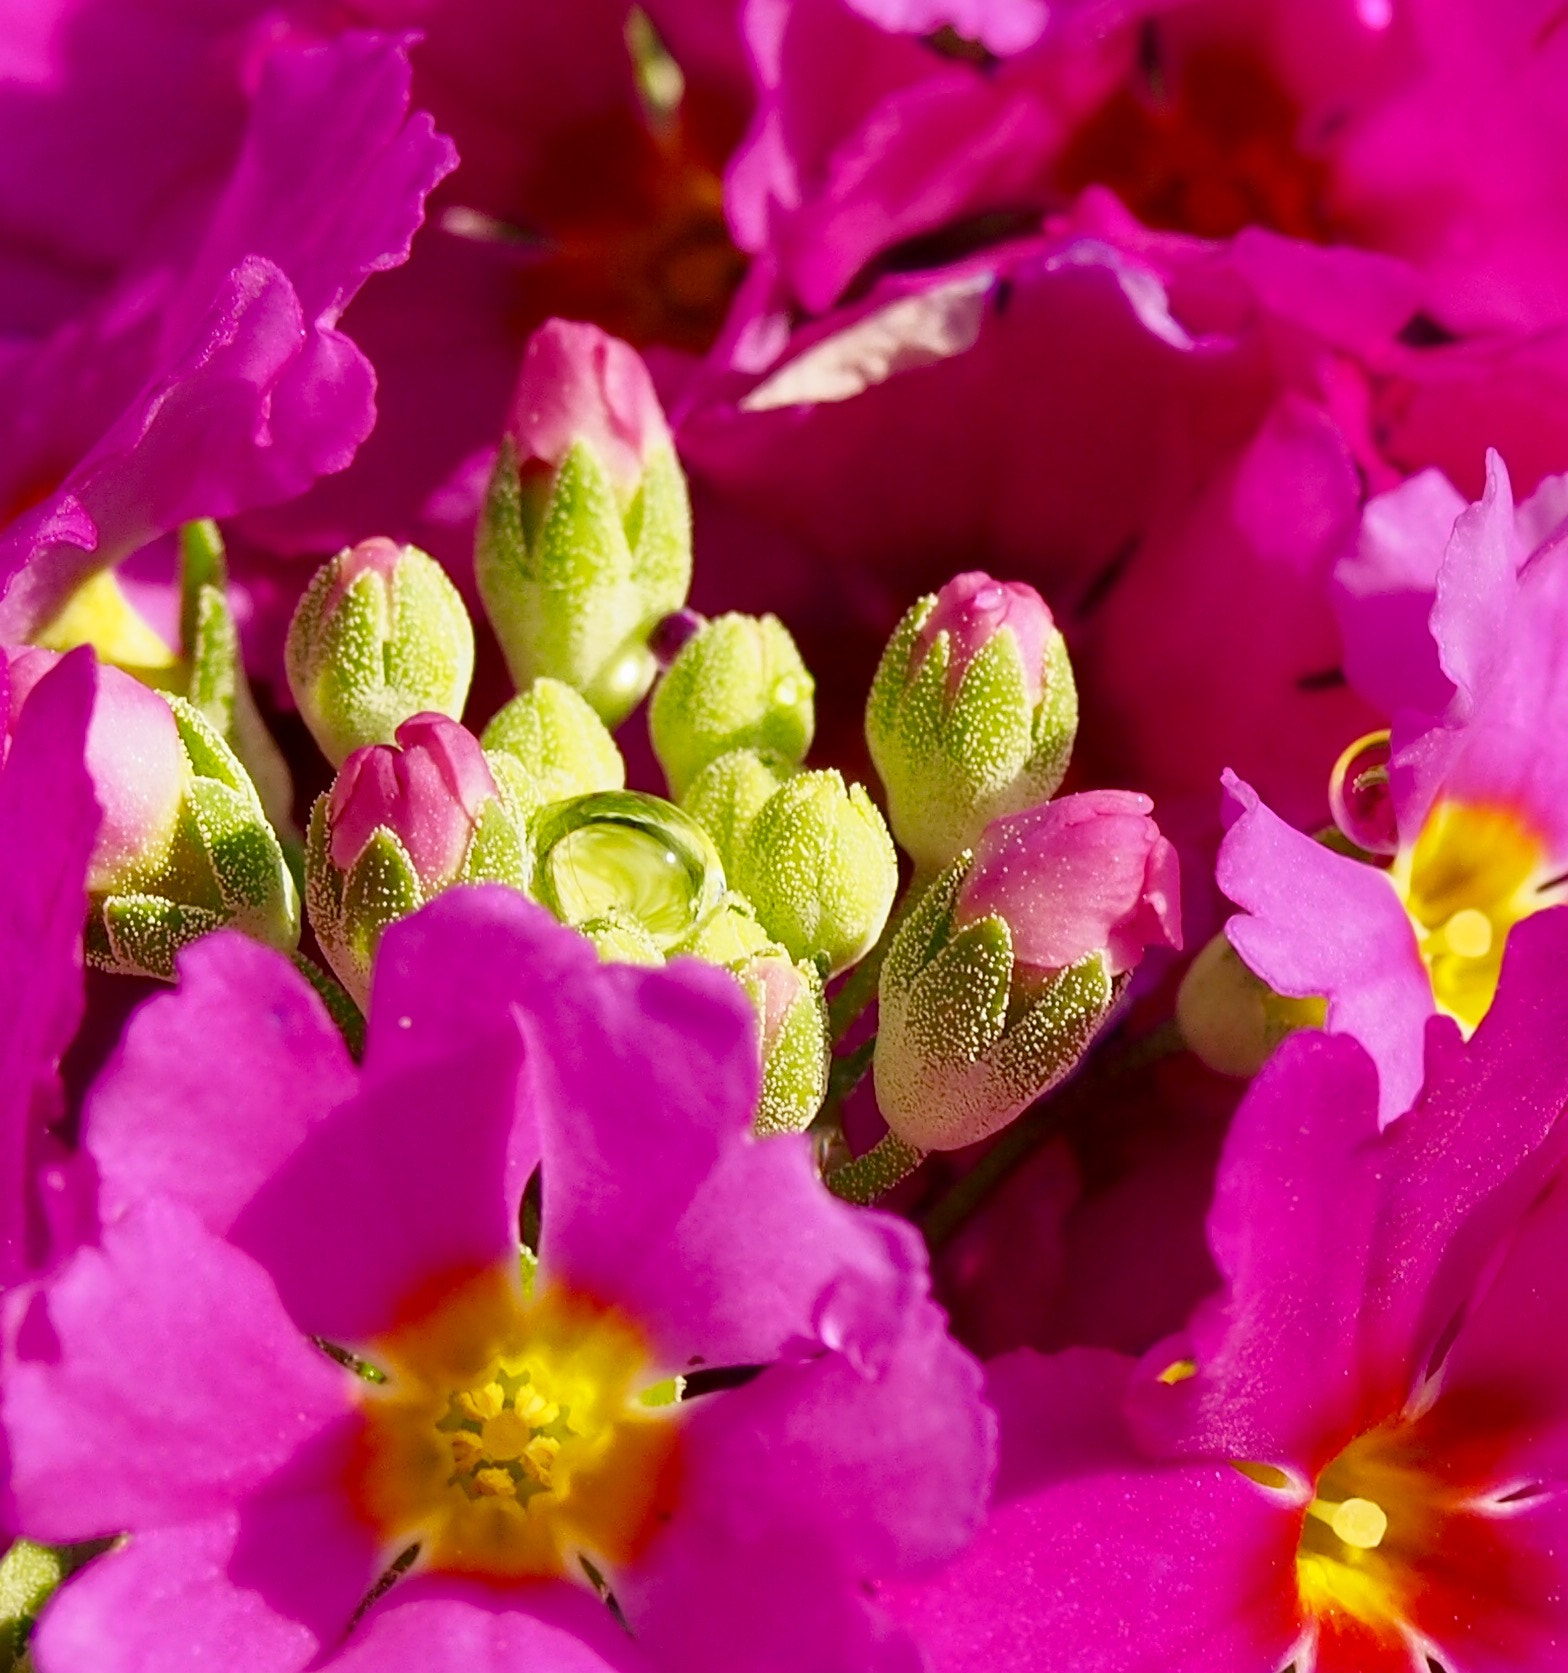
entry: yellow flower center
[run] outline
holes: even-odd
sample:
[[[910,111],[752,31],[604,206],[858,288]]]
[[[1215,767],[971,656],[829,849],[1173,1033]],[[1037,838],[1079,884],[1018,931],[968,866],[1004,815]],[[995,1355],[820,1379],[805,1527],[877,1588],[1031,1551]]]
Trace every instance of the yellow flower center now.
[[[1515,923],[1554,902],[1556,894],[1543,889],[1543,844],[1516,811],[1506,807],[1444,800],[1434,804],[1412,848],[1402,848],[1388,874],[1412,922],[1438,1007],[1456,1019],[1467,1035],[1485,1016],[1495,993],[1508,932]]]
[[[353,1470],[352,1493],[366,1520],[392,1544],[418,1543],[423,1567],[440,1571],[513,1579],[564,1575],[583,1555],[612,1566],[634,1556],[667,1513],[676,1475],[678,1432],[672,1407],[656,1408],[645,1397],[646,1344],[628,1319],[590,1299],[558,1288],[528,1298],[513,1272],[494,1268],[447,1287],[374,1346],[369,1358],[386,1372],[386,1383],[367,1388],[363,1401],[364,1425]]]
[[[1323,1472],[1304,1517],[1296,1561],[1298,1589],[1304,1611],[1327,1626],[1355,1624],[1376,1634],[1392,1636],[1410,1619],[1410,1607],[1421,1586],[1422,1565],[1435,1548],[1447,1519],[1462,1507],[1452,1490],[1418,1465],[1399,1425],[1389,1425],[1356,1438]]]

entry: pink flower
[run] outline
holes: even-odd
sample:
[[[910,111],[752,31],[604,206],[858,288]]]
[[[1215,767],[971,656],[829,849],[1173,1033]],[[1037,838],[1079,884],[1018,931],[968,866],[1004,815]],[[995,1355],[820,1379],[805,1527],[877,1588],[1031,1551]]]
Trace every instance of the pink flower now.
[[[1325,1673],[1396,1673],[1427,1662],[1485,1673],[1556,1667],[1568,1645],[1563,1538],[1568,1387],[1560,1341],[1568,1215],[1559,1130],[1568,1074],[1553,1042],[1568,1023],[1568,913],[1537,917],[1516,936],[1496,1005],[1467,1047],[1435,1048],[1426,1098],[1393,1128],[1379,1132],[1376,1076],[1358,1045],[1312,1033],[1290,1038],[1248,1092],[1227,1141],[1207,1231],[1224,1287],[1140,1364],[1101,1350],[1012,1355],[992,1363],[988,1390],[1002,1421],[1002,1455],[990,1525],[965,1555],[934,1582],[897,1587],[894,1612],[921,1637],[935,1673],[1022,1673],[1046,1665],[1096,1673],[1148,1667],[1190,1673],[1306,1665]]]
[[[1568,626],[1568,506],[1555,482],[1515,513],[1507,470],[1493,454],[1486,496],[1458,516],[1445,540],[1432,484],[1412,485],[1368,509],[1374,548],[1365,547],[1341,602],[1358,652],[1380,631],[1389,650],[1376,687],[1395,713],[1386,811],[1395,833],[1387,870],[1345,857],[1284,824],[1239,778],[1227,778],[1231,826],[1220,852],[1218,882],[1247,915],[1231,919],[1226,932],[1250,967],[1281,994],[1328,999],[1327,1027],[1360,1038],[1379,1066],[1383,1119],[1396,1117],[1419,1092],[1427,1021],[1442,1013],[1468,1033],[1491,1005],[1509,936],[1523,919],[1561,899],[1568,862],[1568,675],[1561,653]],[[1423,596],[1431,599],[1428,643],[1420,647],[1411,628]],[[1417,553],[1431,578],[1429,595],[1409,579]],[[1392,538],[1402,516],[1407,543]]]
[[[1154,804],[1142,794],[1106,790],[1073,794],[991,823],[976,848],[974,861],[957,899],[956,922],[961,925],[994,913],[1008,922],[1016,961],[1037,976],[1054,974],[1094,951],[1104,950],[1109,974],[1117,977],[1136,967],[1148,946],[1181,947],[1178,862],[1175,851],[1149,816]]]
[[[355,1068],[309,987],[282,959],[234,936],[212,936],[185,954],[182,991],[141,1011],[86,1113],[85,1137],[102,1181],[103,1236],[35,1297],[3,1393],[20,1524],[41,1539],[120,1529],[132,1537],[61,1591],[36,1629],[35,1655],[55,1672],[146,1673],[184,1655],[226,1666],[365,1668],[417,1652],[421,1665],[503,1669],[537,1653],[552,1667],[895,1673],[914,1652],[866,1600],[872,1582],[949,1556],[977,1524],[990,1454],[974,1364],[948,1341],[925,1293],[925,1253],[907,1224],[840,1206],[815,1181],[805,1139],[750,1134],[758,1071],[752,1012],[727,974],[693,964],[656,972],[600,965],[587,941],[503,889],[454,892],[386,935],[363,1069]],[[543,1184],[536,1267],[519,1267],[519,1206],[536,1168]],[[614,1615],[587,1586],[579,1551],[614,1599]],[[375,1382],[344,1367],[350,1354],[381,1371]]]
[[[0,104],[0,203],[8,233],[0,330],[9,344],[0,381],[0,632],[21,638],[45,622],[79,581],[195,516],[223,516],[292,497],[348,463],[375,420],[373,370],[338,320],[365,278],[405,257],[429,188],[453,165],[453,152],[424,116],[407,115],[409,70],[403,44],[387,36],[347,33],[325,43],[217,5],[186,16],[150,14],[129,28],[77,0],[6,6],[7,96]]]

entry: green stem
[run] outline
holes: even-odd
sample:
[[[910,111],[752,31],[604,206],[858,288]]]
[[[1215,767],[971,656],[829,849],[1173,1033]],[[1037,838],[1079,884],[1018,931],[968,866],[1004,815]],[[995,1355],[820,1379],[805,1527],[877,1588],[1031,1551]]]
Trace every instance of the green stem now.
[[[829,1172],[825,1182],[831,1192],[843,1200],[860,1205],[871,1205],[921,1165],[926,1153],[907,1144],[892,1133],[888,1133],[866,1154]]]
[[[924,1215],[920,1226],[933,1253],[945,1245],[1013,1170],[1051,1136],[1061,1130],[1069,1117],[1093,1106],[1109,1085],[1155,1062],[1185,1050],[1185,1043],[1174,1019],[1156,1027],[1067,1083],[1057,1095],[1033,1107],[1005,1130],[971,1170],[953,1184]]]
[[[832,1038],[835,1044],[840,1041],[876,997],[881,970],[892,942],[903,919],[931,881],[931,877],[916,873],[891,912],[879,938],[872,948],[854,968],[829,1003],[829,1016]]]

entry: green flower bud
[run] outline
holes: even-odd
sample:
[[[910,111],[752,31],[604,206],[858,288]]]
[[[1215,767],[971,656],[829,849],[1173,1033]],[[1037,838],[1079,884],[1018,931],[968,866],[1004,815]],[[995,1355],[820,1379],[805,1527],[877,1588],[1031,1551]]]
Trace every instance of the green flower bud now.
[[[712,963],[733,967],[766,950],[779,951],[757,919],[754,909],[746,898],[732,891],[727,894],[717,910],[685,941],[673,950]]]
[[[1107,952],[1094,949],[1060,970],[1031,975],[1017,966],[1009,922],[995,913],[963,921],[961,893],[974,861],[967,851],[956,859],[924,893],[893,936],[880,978],[874,1073],[878,1105],[896,1139],[918,1151],[957,1149],[977,1141],[1005,1126],[1076,1065],[1107,1017],[1127,978],[1113,976]]]
[[[969,572],[916,603],[901,621],[882,657],[868,701],[865,732],[874,762],[887,790],[890,824],[921,875],[931,875],[977,839],[991,820],[1046,801],[1061,784],[1077,727],[1077,696],[1065,644],[1042,598],[1029,586],[996,582],[980,572]]]
[[[847,787],[837,770],[804,772],[781,784],[752,819],[735,856],[735,884],[755,906],[760,923],[797,959],[825,959],[829,973],[843,970],[863,956],[877,940],[889,914],[898,884],[897,856],[884,821],[862,786]]]
[[[663,966],[665,960],[664,955],[652,937],[640,924],[613,908],[607,915],[578,925],[584,935],[592,942],[601,961],[607,963],[620,963],[651,967]]]
[[[648,714],[651,741],[673,793],[681,798],[701,770],[724,753],[741,747],[770,752],[795,766],[805,758],[814,730],[813,681],[789,633],[776,617],[727,614],[708,622],[681,649],[655,689]]]
[[[481,740],[510,809],[521,823],[546,804],[596,792],[623,789],[625,781],[625,765],[612,737],[590,704],[569,685],[543,676],[504,706],[490,721]]]
[[[690,509],[685,480],[648,374],[634,351],[591,326],[551,320],[531,339],[476,534],[476,575],[481,597],[519,688],[543,674],[565,681],[583,694],[609,726],[617,725],[640,701],[657,671],[647,640],[658,622],[684,603],[691,576]]]
[[[661,954],[687,941],[718,908],[725,892],[724,869],[703,829],[672,804],[639,792],[609,791],[552,804],[537,816],[533,830],[534,870],[533,895],[561,921],[581,928],[609,918],[636,925]]]
[[[415,717],[398,727],[395,745],[370,745],[349,756],[328,794],[318,798],[311,814],[306,850],[307,905],[312,928],[335,974],[363,1008],[368,999],[373,958],[385,929],[455,883],[500,882],[523,891],[528,883],[530,854],[506,807],[478,742],[457,723],[435,713]]]
[[[1323,998],[1293,998],[1277,994],[1245,965],[1224,934],[1219,933],[1198,953],[1185,975],[1177,994],[1176,1017],[1184,1042],[1198,1058],[1217,1073],[1247,1079],[1257,1073],[1282,1039],[1297,1029],[1323,1027],[1327,1006]]]
[[[782,758],[765,756],[745,748],[723,755],[700,772],[680,801],[683,809],[705,829],[720,855],[728,875],[735,873],[741,849],[756,817],[768,800],[792,775],[792,770]]]
[[[775,949],[753,956],[734,969],[753,1004],[758,1020],[762,1081],[754,1127],[760,1133],[805,1130],[820,1109],[828,1088],[830,1032],[822,981],[810,963],[792,962],[782,950]]]
[[[358,747],[391,743],[398,727],[417,713],[436,712],[458,720],[467,697],[474,663],[473,629],[459,593],[439,564],[421,550],[376,537],[341,552],[318,571],[296,608],[287,637],[286,666],[290,690],[317,744],[336,768]]]
[[[280,844],[248,775],[215,727],[186,700],[159,693],[171,714],[179,790],[174,821],[157,841],[125,855],[110,871],[89,880],[90,909],[85,944],[88,961],[111,972],[174,980],[177,952],[200,936],[222,927],[233,927],[283,951],[292,951],[299,941],[299,897]],[[144,758],[135,758],[129,765],[144,766]]]

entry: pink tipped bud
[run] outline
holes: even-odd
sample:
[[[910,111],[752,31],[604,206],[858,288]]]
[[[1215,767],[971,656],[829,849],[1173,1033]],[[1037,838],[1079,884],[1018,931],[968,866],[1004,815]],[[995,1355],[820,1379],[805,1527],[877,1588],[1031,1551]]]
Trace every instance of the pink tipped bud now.
[[[999,582],[980,570],[958,574],[937,592],[935,606],[917,634],[912,661],[918,662],[928,653],[940,632],[949,635],[948,695],[954,695],[975,656],[1004,628],[1012,632],[1021,655],[1031,705],[1039,703],[1042,693],[1045,656],[1055,621],[1040,593],[1025,583]]]
[[[173,713],[163,698],[115,666],[101,665],[86,746],[86,762],[103,816],[89,868],[87,886],[92,893],[114,889],[131,873],[158,862],[167,848],[174,830],[187,777],[187,765]],[[34,647],[4,653],[9,665],[9,722],[13,724],[33,686],[61,660],[56,653]]]
[[[961,925],[994,914],[1009,924],[1016,963],[1042,975],[1062,970],[1094,951],[1104,951],[1112,977],[1134,969],[1148,946],[1181,946],[1178,858],[1150,816],[1153,804],[1146,795],[1104,789],[1069,796],[991,823],[976,846],[974,862],[957,899],[956,919]]]
[[[436,713],[423,713],[404,722],[396,731],[397,745],[371,745],[354,752],[345,763],[331,791],[327,815],[332,863],[346,873],[380,827],[390,830],[403,845],[426,892],[451,884],[460,870],[485,805],[499,794],[479,742],[458,723]]]
[[[552,319],[536,331],[528,344],[506,427],[523,464],[532,459],[558,469],[575,442],[587,442],[619,490],[630,492],[641,478],[648,454],[656,445],[671,445],[671,435],[647,369],[635,349],[590,324]]]

